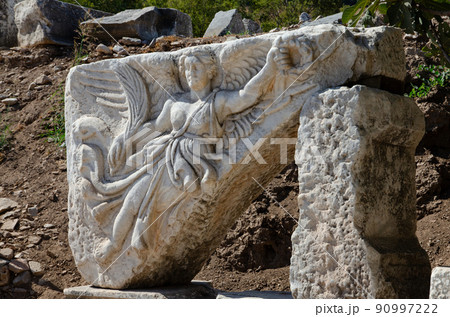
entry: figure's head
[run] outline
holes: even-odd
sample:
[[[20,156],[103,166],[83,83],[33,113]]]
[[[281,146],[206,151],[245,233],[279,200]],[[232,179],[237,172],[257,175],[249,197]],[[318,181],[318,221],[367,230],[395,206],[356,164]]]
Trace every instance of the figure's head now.
[[[205,51],[194,55],[190,55],[185,57],[182,63],[183,68],[187,83],[192,90],[198,91],[204,89],[213,79],[217,73],[217,66],[215,60],[213,56],[209,51]]]

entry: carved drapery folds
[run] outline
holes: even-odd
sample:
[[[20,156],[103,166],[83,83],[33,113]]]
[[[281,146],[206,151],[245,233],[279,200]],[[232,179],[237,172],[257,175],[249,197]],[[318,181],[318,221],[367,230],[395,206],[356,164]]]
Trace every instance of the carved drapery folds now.
[[[93,285],[111,288],[137,287],[187,283],[197,273],[234,222],[261,190],[284,166],[279,159],[279,145],[271,145],[270,138],[296,137],[299,113],[306,100],[319,91],[363,78],[378,76],[402,81],[404,72],[404,58],[402,48],[396,43],[401,35],[399,30],[384,27],[362,32],[325,24],[295,31],[266,35],[218,44],[184,49],[176,52],[145,54],[117,60],[108,60],[71,69],[66,88],[66,131],[68,158],[69,202],[69,239],[76,263],[84,278]],[[252,151],[256,146],[266,164],[260,164]]]

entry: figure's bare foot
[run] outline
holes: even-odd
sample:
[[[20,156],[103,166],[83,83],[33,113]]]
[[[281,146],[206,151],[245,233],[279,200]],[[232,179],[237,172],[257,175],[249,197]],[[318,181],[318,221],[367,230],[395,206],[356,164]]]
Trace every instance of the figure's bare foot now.
[[[117,252],[116,248],[111,240],[107,239],[106,240],[100,243],[96,248],[94,252],[94,256],[97,262],[101,264],[105,264],[110,261],[113,255]]]

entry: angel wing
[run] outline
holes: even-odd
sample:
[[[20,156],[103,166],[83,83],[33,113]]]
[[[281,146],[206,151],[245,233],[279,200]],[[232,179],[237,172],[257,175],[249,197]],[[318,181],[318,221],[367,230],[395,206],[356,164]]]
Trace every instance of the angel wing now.
[[[266,62],[266,56],[272,45],[271,41],[262,42],[260,39],[249,45],[248,42],[239,42],[227,49],[226,47],[220,54],[219,58],[223,73],[223,79],[220,88],[226,90],[235,90],[242,89],[248,81],[258,73],[262,69]],[[235,142],[240,139],[250,135],[253,131],[253,126],[261,120],[264,107],[267,106],[268,102],[262,102],[254,106],[250,105],[248,109],[238,114],[230,116],[224,121],[224,147],[228,148],[231,142]]]
[[[127,122],[124,134],[125,138],[132,136],[142,125],[146,121],[153,118],[159,114],[165,102],[172,94],[177,93],[179,89],[174,80],[174,76],[169,72],[156,72],[156,70],[150,68],[156,64],[141,58],[141,60],[133,59],[124,60],[123,62],[115,62],[93,64],[83,67],[77,68],[78,78],[78,82],[81,86],[79,90],[87,93],[93,97],[96,105],[106,108],[118,113],[123,117],[127,119]],[[170,69],[175,67],[170,59],[165,61],[170,66],[158,64],[158,68]],[[158,80],[154,77],[158,73]]]

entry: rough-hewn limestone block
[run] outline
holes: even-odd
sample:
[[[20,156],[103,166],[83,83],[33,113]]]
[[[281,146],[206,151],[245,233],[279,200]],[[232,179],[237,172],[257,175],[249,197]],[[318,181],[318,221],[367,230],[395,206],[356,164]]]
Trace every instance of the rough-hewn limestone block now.
[[[382,27],[354,33],[343,27],[324,25],[291,32],[270,34],[218,44],[189,48],[174,52],[139,55],[117,60],[108,60],[73,68],[68,76],[66,86],[66,135],[69,191],[69,240],[78,269],[89,284],[110,288],[143,287],[187,283],[193,278],[239,216],[290,160],[282,155],[284,137],[296,140],[300,110],[308,99],[316,92],[364,77],[379,76],[401,81],[406,71],[400,30]],[[294,150],[292,145],[286,152],[292,159]]]
[[[251,34],[260,33],[262,32],[260,25],[256,22],[250,19],[248,19],[244,18],[242,21],[244,25],[244,29],[247,34]]]
[[[17,45],[17,28],[15,24],[14,13],[14,6],[24,0],[2,0],[0,3],[0,47],[11,47]]]
[[[51,44],[72,46],[80,22],[89,19],[93,17],[97,18],[111,14],[108,13],[54,0],[26,0],[15,5],[15,20],[18,30],[18,44],[23,47],[38,45],[44,45]]]
[[[190,16],[187,14],[175,9],[159,8],[153,6],[142,9],[126,10],[109,17],[86,21],[81,24],[84,33],[95,37],[103,41],[112,41],[111,35],[115,39],[119,39],[126,37],[138,38],[149,41],[160,36],[176,35],[192,37],[192,24]]]
[[[121,290],[105,289],[88,286],[81,286],[64,289],[64,294],[66,298],[81,299],[213,299],[217,297],[217,291],[208,282],[200,281],[193,281],[189,284],[184,286],[170,286],[158,288],[139,290],[140,289],[126,290]]]
[[[240,14],[236,9],[225,11],[220,11],[215,14],[214,18],[211,22],[204,34],[204,37],[221,36],[225,35],[229,32],[232,34],[239,34],[245,32],[245,28],[244,23]]]
[[[344,87],[326,90],[313,96],[301,111],[295,159],[299,169],[299,204],[300,214],[299,225],[292,237],[293,251],[291,262],[291,289],[295,298],[427,298],[429,286],[430,266],[426,252],[420,246],[416,237],[415,190],[415,172],[414,151],[424,132],[424,117],[412,99],[375,89],[357,85],[351,88]]]
[[[431,276],[430,291],[430,299],[450,299],[450,267],[435,267],[432,272]]]

